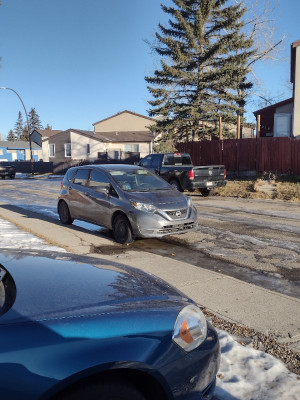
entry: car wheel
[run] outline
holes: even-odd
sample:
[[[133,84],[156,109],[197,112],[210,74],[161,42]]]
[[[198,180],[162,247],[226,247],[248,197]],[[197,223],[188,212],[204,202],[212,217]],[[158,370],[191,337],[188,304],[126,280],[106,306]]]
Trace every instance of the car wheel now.
[[[200,189],[200,193],[201,193],[203,197],[207,197],[208,196],[213,195],[214,191],[214,189],[209,189],[203,188],[205,189]]]
[[[68,205],[63,201],[59,203],[58,210],[60,220],[62,223],[67,225],[72,224],[72,223],[74,220],[71,216],[69,210]]]
[[[11,175],[10,177],[11,179],[15,179],[15,175]]]
[[[179,185],[178,181],[174,180],[171,180],[169,183],[173,188],[179,191],[182,191],[180,184]]]
[[[124,244],[128,244],[132,242],[133,242],[134,238],[132,234],[132,232],[130,224],[128,220],[125,215],[119,215],[114,219],[113,224],[113,231],[115,239],[118,243]]]
[[[65,394],[66,395],[61,394],[54,398],[54,400],[119,400],[147,400],[134,386],[127,382],[121,383],[112,381],[107,383],[91,384],[85,385]]]

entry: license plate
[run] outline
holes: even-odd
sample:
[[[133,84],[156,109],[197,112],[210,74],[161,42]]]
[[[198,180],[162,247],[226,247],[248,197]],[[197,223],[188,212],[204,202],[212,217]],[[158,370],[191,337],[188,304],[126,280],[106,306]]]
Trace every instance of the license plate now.
[[[207,182],[207,187],[214,185],[213,184],[213,182]]]

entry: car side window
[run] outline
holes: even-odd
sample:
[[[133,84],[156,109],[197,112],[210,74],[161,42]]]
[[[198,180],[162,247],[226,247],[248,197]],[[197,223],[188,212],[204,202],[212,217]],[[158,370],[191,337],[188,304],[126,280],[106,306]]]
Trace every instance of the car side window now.
[[[75,176],[74,183],[79,185],[86,186],[87,184],[90,170],[88,169],[78,169]]]
[[[103,172],[95,170],[92,170],[89,182],[89,186],[94,188],[95,187],[105,187],[109,188],[110,184],[110,182],[109,180]]]

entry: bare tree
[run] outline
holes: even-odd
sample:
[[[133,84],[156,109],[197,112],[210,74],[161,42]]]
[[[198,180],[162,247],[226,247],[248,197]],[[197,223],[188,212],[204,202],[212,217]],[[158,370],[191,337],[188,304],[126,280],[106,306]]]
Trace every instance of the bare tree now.
[[[276,19],[276,8],[279,0],[233,0],[236,2],[242,2],[247,9],[244,18],[245,25],[244,28],[245,35],[253,40],[253,47],[255,51],[248,61],[249,72],[252,76],[251,79],[254,84],[253,91],[247,93],[253,97],[257,97],[257,101],[261,103],[262,99],[266,103],[274,102],[274,97],[278,100],[283,97],[283,93],[267,97],[266,92],[263,88],[263,84],[257,75],[255,69],[256,65],[262,62],[267,63],[287,61],[281,55],[285,45],[285,41],[286,37],[283,35],[279,36],[277,35],[278,29]]]

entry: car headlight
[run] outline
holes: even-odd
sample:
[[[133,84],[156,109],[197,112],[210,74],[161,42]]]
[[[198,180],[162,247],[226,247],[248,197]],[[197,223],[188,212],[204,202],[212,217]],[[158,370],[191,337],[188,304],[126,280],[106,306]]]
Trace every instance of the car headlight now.
[[[172,338],[174,342],[187,352],[191,351],[200,345],[205,339],[207,335],[207,323],[204,315],[198,307],[194,305],[188,305],[180,311],[176,320],[173,332]]]
[[[192,204],[192,199],[189,197],[187,197],[187,203],[188,207],[192,207],[193,203]]]
[[[130,203],[132,206],[141,211],[149,212],[153,212],[157,209],[156,208],[153,204],[143,203],[138,202],[131,200]]]

